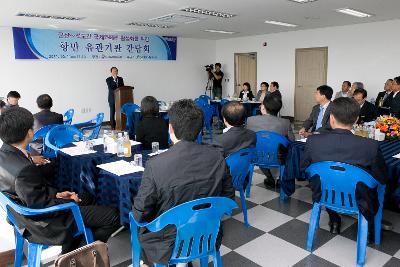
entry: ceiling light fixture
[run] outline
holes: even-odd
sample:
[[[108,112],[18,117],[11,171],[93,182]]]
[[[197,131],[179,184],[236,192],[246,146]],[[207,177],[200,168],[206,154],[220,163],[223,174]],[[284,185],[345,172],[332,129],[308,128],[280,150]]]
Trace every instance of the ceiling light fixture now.
[[[101,1],[109,2],[118,3],[124,3],[122,4],[132,2],[135,0],[98,0]]]
[[[280,26],[291,27],[296,27],[299,26],[294,24],[283,22],[271,20],[266,20],[264,23]]]
[[[176,14],[170,14],[166,15],[150,19],[148,20],[150,21],[164,23],[169,23],[178,24],[183,23],[188,24],[200,21],[202,18],[195,16]]]
[[[61,20],[65,20],[76,21],[84,19],[84,17],[74,17],[70,16],[54,15],[41,14],[31,13],[25,13],[21,12],[16,15],[17,16],[35,18],[54,19]]]
[[[317,1],[318,0],[288,0],[292,2],[300,3],[304,4],[305,3],[309,3]]]
[[[203,31],[213,33],[230,34],[236,34],[237,32],[230,31],[218,30],[211,29],[207,29]]]
[[[182,11],[192,13],[217,17],[224,18],[231,18],[237,15],[234,14],[226,13],[227,12],[216,11],[199,8],[193,7],[186,7],[179,10]]]
[[[147,23],[137,22],[132,22],[127,24],[127,25],[132,26],[144,27],[153,28],[158,28],[167,29],[175,27],[173,26],[175,25],[158,24]]]
[[[339,8],[341,9],[336,9],[336,13],[337,12],[353,16],[361,18],[365,18],[373,16],[374,15],[368,14],[363,12],[348,8]]]

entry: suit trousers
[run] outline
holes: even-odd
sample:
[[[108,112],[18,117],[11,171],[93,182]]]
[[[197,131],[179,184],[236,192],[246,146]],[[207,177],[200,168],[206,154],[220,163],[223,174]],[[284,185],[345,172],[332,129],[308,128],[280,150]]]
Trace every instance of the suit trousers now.
[[[110,111],[110,124],[112,129],[115,129],[116,125],[115,118],[115,103],[109,103]]]

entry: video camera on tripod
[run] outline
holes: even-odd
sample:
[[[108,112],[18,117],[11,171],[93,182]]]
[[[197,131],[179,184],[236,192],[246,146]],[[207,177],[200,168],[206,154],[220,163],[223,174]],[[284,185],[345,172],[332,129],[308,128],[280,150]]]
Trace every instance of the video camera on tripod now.
[[[214,64],[210,64],[205,66],[203,67],[205,67],[207,72],[211,72],[214,68]]]

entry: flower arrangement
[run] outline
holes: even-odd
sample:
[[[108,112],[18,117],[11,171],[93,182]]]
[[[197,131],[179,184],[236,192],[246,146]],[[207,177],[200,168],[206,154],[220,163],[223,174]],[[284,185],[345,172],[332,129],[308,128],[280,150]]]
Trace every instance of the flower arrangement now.
[[[394,117],[390,116],[380,116],[376,121],[375,128],[381,130],[379,131],[385,134],[385,139],[393,140],[396,139],[400,139],[400,120]]]

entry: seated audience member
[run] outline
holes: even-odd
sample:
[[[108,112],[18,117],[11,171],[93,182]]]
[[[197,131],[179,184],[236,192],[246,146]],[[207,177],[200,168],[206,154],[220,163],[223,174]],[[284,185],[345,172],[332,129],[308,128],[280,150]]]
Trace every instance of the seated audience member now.
[[[392,87],[393,93],[393,94],[391,97],[389,105],[390,109],[390,113],[398,118],[400,118],[400,93],[399,95],[400,87],[400,76],[399,76],[395,78],[394,79]]]
[[[389,100],[392,93],[393,79],[389,79],[385,82],[384,87],[384,91],[378,93],[378,95],[375,102],[375,106],[378,107],[380,106],[380,102],[382,99],[382,106],[384,107],[388,107],[389,105]]]
[[[224,123],[226,127],[223,131],[223,134],[215,136],[214,141],[214,145],[223,150],[224,158],[231,154],[241,149],[252,147],[256,146],[256,133],[243,127],[245,123],[246,116],[246,109],[240,102],[233,101],[224,105],[222,109],[222,115]]]
[[[159,105],[157,99],[152,96],[147,96],[142,99],[140,111],[141,109],[142,120],[136,126],[136,141],[141,142],[144,150],[152,150],[152,142],[158,142],[160,149],[168,149],[168,127],[164,119],[159,116]]]
[[[0,100],[0,114],[5,111],[6,103],[4,101]]]
[[[307,139],[303,158],[300,167],[303,172],[306,168],[313,163],[323,161],[336,161],[351,164],[364,169],[370,173],[380,183],[385,184],[387,179],[385,162],[377,141],[370,139],[357,136],[352,134],[351,130],[358,117],[360,109],[358,104],[352,98],[338,98],[333,101],[330,117],[330,122],[332,127],[331,131],[317,135],[313,135]],[[373,229],[373,221],[378,208],[378,202],[376,189],[370,189],[360,182],[356,187],[357,204],[361,212],[367,220],[369,225],[369,229]],[[334,211],[327,209],[330,219],[329,224],[331,233],[340,234],[341,220],[340,216]],[[313,201],[319,201],[321,197],[320,181],[318,176],[316,177],[311,177],[310,184],[313,194]]]
[[[361,82],[353,82],[353,83],[351,87],[350,93],[353,94],[356,89],[364,89],[364,84]]]
[[[269,84],[266,82],[261,82],[260,86],[260,90],[258,91],[256,96],[255,99],[257,101],[263,102],[263,100],[268,93]]]
[[[272,81],[269,90],[269,95],[278,97],[278,98],[282,99],[282,97],[281,93],[279,89],[279,83],[275,81]]]
[[[135,218],[140,222],[150,222],[166,211],[180,204],[193,200],[210,196],[220,196],[234,198],[234,189],[232,185],[231,177],[228,172],[226,163],[221,153],[209,145],[199,145],[195,141],[203,126],[203,114],[201,110],[192,100],[184,99],[174,103],[169,111],[169,127],[170,137],[174,145],[168,151],[153,157],[147,161],[141,184],[134,202],[133,210]],[[176,234],[175,227],[170,225],[160,232],[153,233],[142,228],[139,231],[139,239],[141,244],[143,260],[148,264],[156,262],[162,264],[167,264],[173,250]]]
[[[359,117],[357,121],[357,124],[361,124],[365,122],[369,122],[374,121],[377,117],[377,111],[375,106],[371,103],[367,101],[366,102],[367,92],[365,89],[356,89],[353,94],[353,97],[360,106],[360,112]]]
[[[18,107],[18,103],[20,98],[21,98],[20,94],[16,91],[10,91],[7,95],[7,102],[5,108],[6,109],[10,108],[11,107]]]
[[[351,86],[351,83],[348,81],[344,81],[342,84],[341,91],[336,93],[335,98],[335,99],[341,97],[352,97],[352,94],[350,90]]]
[[[244,98],[251,101],[254,97],[254,96],[251,90],[250,84],[248,82],[244,82],[246,83],[243,83],[243,90],[240,92],[239,97],[239,98],[243,100]]]
[[[73,192],[60,192],[52,185],[55,178],[53,172],[49,172],[47,165],[36,165],[25,148],[31,142],[33,135],[33,116],[28,110],[18,107],[7,109],[0,117],[0,137],[4,142],[0,150],[0,191],[4,192],[21,204],[30,208],[44,208],[73,201],[79,204],[85,226],[91,228],[95,240],[106,242],[112,233],[119,228],[119,218],[118,211],[114,208],[110,207],[94,206],[93,198],[86,194],[77,194]],[[25,228],[24,237],[32,242],[53,245],[62,245],[62,252],[65,253],[77,248],[84,239],[80,236],[73,237],[76,225],[72,215],[66,212],[58,212],[47,215],[31,217],[15,216],[20,228]]]
[[[268,131],[277,133],[288,138],[289,140],[294,141],[294,136],[291,125],[290,121],[286,119],[277,117],[277,115],[282,107],[282,102],[280,98],[272,95],[270,95],[265,98],[261,107],[261,111],[262,115],[249,117],[247,120],[246,128],[250,130],[255,132],[264,131]],[[269,169],[260,168],[267,177],[264,182],[267,186],[271,187],[275,187],[275,181]]]
[[[303,123],[303,126],[298,133],[302,136],[307,137],[314,132],[322,132],[330,129],[329,117],[331,109],[331,100],[333,92],[332,88],[326,85],[321,85],[323,86],[318,87],[315,95],[315,99],[318,104],[314,106],[308,119]],[[311,129],[311,133],[307,132]]]

